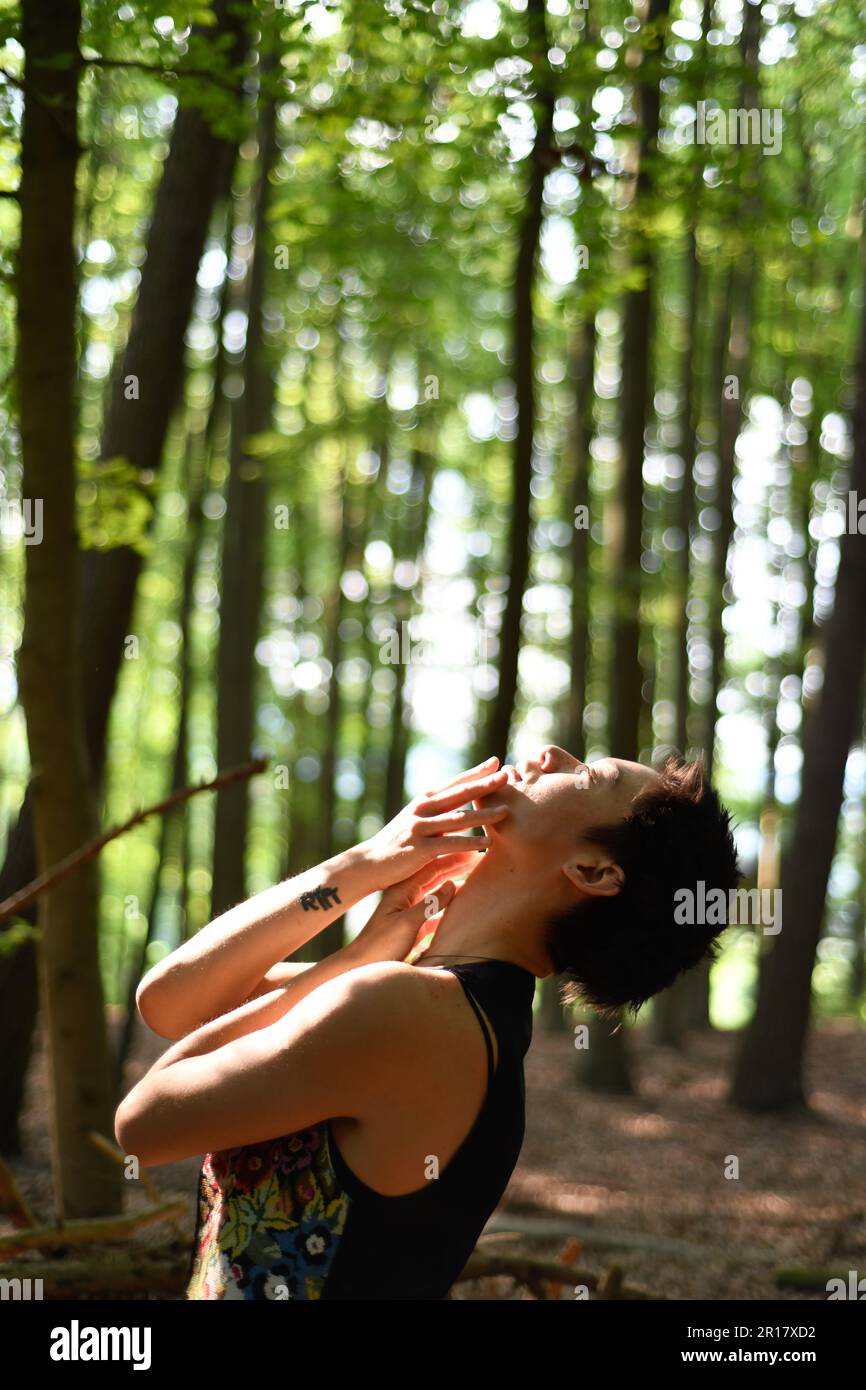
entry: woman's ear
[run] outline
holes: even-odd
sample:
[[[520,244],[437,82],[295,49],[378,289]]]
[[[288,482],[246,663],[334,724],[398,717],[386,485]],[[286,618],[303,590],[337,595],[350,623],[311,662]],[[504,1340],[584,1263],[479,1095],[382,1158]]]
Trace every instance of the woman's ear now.
[[[625,880],[624,872],[619,864],[603,857],[596,862],[586,862],[587,857],[584,853],[562,866],[563,873],[572,885],[586,896],[615,896],[620,892]]]

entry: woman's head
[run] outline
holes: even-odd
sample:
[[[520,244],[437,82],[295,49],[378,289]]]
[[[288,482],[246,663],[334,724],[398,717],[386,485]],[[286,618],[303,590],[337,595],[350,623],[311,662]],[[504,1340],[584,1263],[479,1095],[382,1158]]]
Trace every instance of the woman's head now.
[[[545,917],[544,945],[554,971],[567,977],[564,1002],[583,1000],[604,1014],[626,1006],[636,1012],[641,1005],[703,959],[715,959],[719,925],[684,925],[675,919],[676,893],[703,883],[706,889],[735,889],[740,873],[728,814],[706,779],[702,762],[685,763],[672,755],[658,770],[611,757],[589,765],[551,744],[536,758],[509,770],[509,785],[495,799],[508,806],[510,816],[489,830],[495,842],[489,854],[516,889],[519,882],[533,886]]]

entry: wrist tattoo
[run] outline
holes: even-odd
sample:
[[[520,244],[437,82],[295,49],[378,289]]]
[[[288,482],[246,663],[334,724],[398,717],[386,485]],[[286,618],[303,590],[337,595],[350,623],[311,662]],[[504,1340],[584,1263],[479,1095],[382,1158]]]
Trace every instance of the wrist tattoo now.
[[[327,910],[335,904],[341,904],[338,888],[331,886],[321,886],[312,890],[302,893],[300,897],[300,905],[304,911],[321,909]]]

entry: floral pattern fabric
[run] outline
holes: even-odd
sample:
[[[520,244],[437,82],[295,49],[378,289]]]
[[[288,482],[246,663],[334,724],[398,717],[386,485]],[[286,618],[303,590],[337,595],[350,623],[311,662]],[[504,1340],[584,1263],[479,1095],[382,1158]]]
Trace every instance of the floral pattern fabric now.
[[[201,1169],[196,1239],[187,1299],[232,1299],[308,1300],[319,1299],[346,1223],[350,1200],[339,1184],[329,1151],[327,1124],[262,1143],[208,1154]]]

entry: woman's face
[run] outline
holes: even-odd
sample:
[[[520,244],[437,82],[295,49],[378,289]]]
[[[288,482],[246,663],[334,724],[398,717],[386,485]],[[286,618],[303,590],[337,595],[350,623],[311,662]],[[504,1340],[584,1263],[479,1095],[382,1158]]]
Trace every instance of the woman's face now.
[[[509,784],[492,794],[492,802],[507,806],[510,813],[503,821],[484,827],[494,842],[490,852],[498,857],[523,858],[552,853],[555,857],[570,853],[589,827],[621,822],[627,815],[636,796],[657,781],[659,774],[644,765],[611,757],[604,758],[588,765],[556,745],[546,745],[538,755],[515,766],[505,765]],[[484,800],[477,804],[483,809]]]

